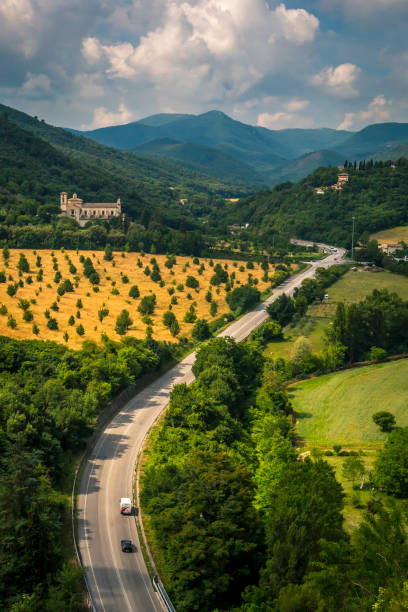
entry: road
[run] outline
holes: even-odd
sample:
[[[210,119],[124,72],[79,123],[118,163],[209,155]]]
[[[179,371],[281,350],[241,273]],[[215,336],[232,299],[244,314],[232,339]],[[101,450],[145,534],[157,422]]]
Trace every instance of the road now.
[[[135,463],[145,435],[168,403],[170,391],[175,384],[184,382],[190,384],[194,378],[191,369],[195,359],[194,352],[130,400],[103,431],[85,464],[79,487],[77,502],[77,540],[83,565],[87,570],[87,582],[96,612],[151,612],[164,610],[152,585],[141,552],[134,516],[120,516],[119,503],[121,497],[132,497],[132,486]],[[308,270],[290,279],[274,290],[272,295],[255,309],[230,325],[220,336],[230,336],[240,341],[267,319],[266,306],[283,293],[292,294],[295,288],[306,278],[312,277],[318,266],[326,267],[338,263],[344,255],[344,251],[339,249],[337,253],[331,254],[323,261],[314,262]],[[134,554],[122,553],[120,545],[120,539],[130,539],[137,545]]]

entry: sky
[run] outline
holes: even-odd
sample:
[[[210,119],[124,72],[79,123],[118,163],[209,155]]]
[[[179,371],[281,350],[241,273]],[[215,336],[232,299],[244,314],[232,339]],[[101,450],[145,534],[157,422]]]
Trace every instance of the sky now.
[[[41,118],[52,124],[86,130],[131,122],[156,113],[201,113],[217,109],[240,121],[273,129],[326,127],[355,131],[373,123],[392,121],[408,122],[408,0],[288,0],[284,2],[269,0],[0,0],[0,102]]]

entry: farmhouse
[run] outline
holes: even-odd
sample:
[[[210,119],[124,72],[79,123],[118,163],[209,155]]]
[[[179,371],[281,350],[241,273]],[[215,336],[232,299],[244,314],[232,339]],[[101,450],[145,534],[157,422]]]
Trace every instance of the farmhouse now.
[[[121,215],[121,202],[119,198],[115,203],[93,203],[85,202],[74,193],[72,198],[67,199],[67,192],[61,192],[60,197],[60,202],[61,216],[66,216],[75,219],[80,226],[84,226],[87,221],[98,219],[107,220]]]
[[[345,184],[349,181],[349,177],[348,173],[342,173],[338,175],[338,180],[336,184],[332,185],[332,188],[336,190],[341,190]]]

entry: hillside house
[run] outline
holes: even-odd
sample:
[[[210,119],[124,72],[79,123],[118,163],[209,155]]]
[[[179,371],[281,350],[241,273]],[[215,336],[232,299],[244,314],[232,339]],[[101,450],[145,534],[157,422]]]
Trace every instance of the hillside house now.
[[[336,184],[332,185],[332,188],[336,190],[341,190],[345,184],[349,181],[349,177],[348,173],[340,173],[338,176],[338,180]]]
[[[74,219],[82,227],[89,221],[97,219],[108,220],[113,217],[117,217],[121,215],[121,202],[119,198],[115,203],[93,203],[85,202],[74,193],[72,198],[67,199],[67,192],[61,192],[60,197],[60,207],[61,211],[60,216],[65,216]]]

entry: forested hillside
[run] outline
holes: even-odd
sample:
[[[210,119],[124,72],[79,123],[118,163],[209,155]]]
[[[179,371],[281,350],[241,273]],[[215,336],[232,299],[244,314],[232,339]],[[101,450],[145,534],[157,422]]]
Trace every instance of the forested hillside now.
[[[402,158],[393,164],[389,162],[361,163],[360,168],[348,167],[347,171],[350,176],[349,182],[339,191],[328,188],[323,195],[315,194],[314,187],[328,187],[337,182],[338,168],[320,168],[297,184],[288,182],[276,186],[273,190],[263,191],[239,203],[230,215],[234,222],[249,223],[251,231],[258,234],[266,244],[275,235],[293,236],[350,247],[351,241],[352,217],[355,216],[356,230],[356,239],[366,233],[408,223],[408,159]]]

